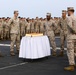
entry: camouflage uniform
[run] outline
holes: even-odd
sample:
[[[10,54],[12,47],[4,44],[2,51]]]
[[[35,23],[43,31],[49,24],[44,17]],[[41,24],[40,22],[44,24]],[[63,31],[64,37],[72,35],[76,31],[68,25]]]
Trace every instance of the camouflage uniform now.
[[[0,21],[0,39],[4,40],[3,39],[3,23],[1,19]]]
[[[21,21],[20,24],[20,33],[21,37],[25,36],[25,32],[26,26],[26,21],[24,20],[25,21]]]
[[[28,22],[27,21],[26,33],[29,34],[31,32],[30,29],[30,24],[32,23]]]
[[[44,22],[42,20],[40,23],[40,33],[43,33],[44,35]]]
[[[45,34],[49,37],[53,51],[56,52],[56,45],[55,40],[55,36],[53,28],[55,26],[56,28],[56,26],[53,20],[49,20],[51,21],[46,21],[44,24],[45,30]]]
[[[31,33],[35,33],[35,22],[33,22],[35,21],[31,22],[30,29],[31,27]]]
[[[71,15],[68,19],[68,29],[67,42],[67,53],[69,61],[69,65],[75,65],[75,59],[73,58],[75,58],[74,54],[76,51],[76,17],[73,15]],[[71,30],[73,29],[75,32],[75,33]]]
[[[67,35],[67,20],[69,19],[65,18],[66,19],[61,18],[58,23],[58,26],[60,26],[60,33],[61,45],[61,51],[65,50],[64,49],[64,43],[66,39]]]
[[[5,22],[4,25],[5,30],[4,37],[5,39],[9,39],[9,29],[8,22]]]
[[[55,34],[59,34],[60,32],[60,28],[61,27],[57,26],[57,28],[56,30],[54,26],[54,30]],[[58,25],[58,24],[59,20],[58,19],[54,19],[56,25]]]
[[[14,17],[9,20],[9,24],[11,29],[10,31],[11,37],[11,46],[10,47],[11,51],[10,49],[11,52],[14,51],[14,45],[16,41],[16,50],[19,51],[20,47],[20,28],[19,19],[17,18],[16,20],[15,17]]]
[[[37,20],[35,22],[35,32],[38,33],[40,32],[40,22],[41,21]]]

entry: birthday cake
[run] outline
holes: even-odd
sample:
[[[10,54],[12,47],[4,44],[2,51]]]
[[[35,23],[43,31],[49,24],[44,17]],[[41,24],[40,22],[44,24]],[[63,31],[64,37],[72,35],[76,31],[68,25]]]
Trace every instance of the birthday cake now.
[[[43,36],[43,33],[32,33],[30,34],[26,34],[26,36],[34,37],[39,36]]]

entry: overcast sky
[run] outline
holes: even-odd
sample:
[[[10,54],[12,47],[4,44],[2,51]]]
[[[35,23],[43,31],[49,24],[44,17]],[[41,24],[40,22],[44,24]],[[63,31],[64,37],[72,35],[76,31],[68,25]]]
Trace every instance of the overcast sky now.
[[[46,13],[49,12],[51,13],[53,17],[56,16],[61,16],[61,13],[62,9],[67,9],[67,7],[70,7],[68,6],[73,7],[74,7],[76,11],[76,0],[0,0],[0,17],[9,17],[7,16],[12,17],[13,15],[13,11],[15,10],[19,10],[19,15],[23,17],[30,17],[30,18],[34,17],[35,18],[37,16],[41,17],[45,17]]]

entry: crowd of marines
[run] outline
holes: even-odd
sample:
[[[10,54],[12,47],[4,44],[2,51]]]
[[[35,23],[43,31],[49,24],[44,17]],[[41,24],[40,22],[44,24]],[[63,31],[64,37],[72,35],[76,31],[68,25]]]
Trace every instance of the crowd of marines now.
[[[8,40],[6,39],[10,40],[9,39],[11,40],[10,53],[11,56],[15,56],[14,47],[15,42],[16,44],[16,49],[18,55],[19,52],[20,42],[21,38],[25,36],[26,34],[35,33],[43,33],[43,35],[47,35],[51,44],[52,48],[52,56],[57,56],[57,51],[56,47],[55,36],[56,34],[60,34],[61,46],[60,52],[58,56],[64,56],[64,44],[66,39],[67,43],[67,54],[69,62],[69,66],[64,68],[66,70],[70,71],[74,71],[76,66],[75,62],[76,50],[76,16],[74,16],[74,11],[75,11],[73,7],[68,7],[67,10],[62,10],[62,17],[56,17],[52,18],[51,15],[51,13],[47,13],[46,16],[46,18],[40,18],[36,17],[34,20],[34,18],[30,19],[31,18],[18,17],[18,13],[19,15],[18,11],[14,11],[14,17],[12,18],[6,17],[8,18],[0,18],[0,39],[3,40]],[[1,54],[0,52],[0,56],[2,56]],[[67,15],[68,13],[68,17]]]
[[[32,32],[37,33],[44,33],[44,29],[43,24],[46,20],[46,18],[40,18],[36,17],[35,20],[33,17],[32,19],[23,17],[17,17],[19,18],[20,26],[20,35],[21,37],[25,36],[26,33],[34,33]],[[9,41],[10,37],[10,26],[9,28],[8,23],[11,18],[10,17],[4,18],[6,17],[2,17],[1,19],[0,17],[0,40],[7,40],[8,39]],[[57,24],[60,18],[61,17],[56,17],[52,18],[51,16],[51,20],[54,20],[56,24]],[[59,33],[59,31],[55,30],[55,33]]]

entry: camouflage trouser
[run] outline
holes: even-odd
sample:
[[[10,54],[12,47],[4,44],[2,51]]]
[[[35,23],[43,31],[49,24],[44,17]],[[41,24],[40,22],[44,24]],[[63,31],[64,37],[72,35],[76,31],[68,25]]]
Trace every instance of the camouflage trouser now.
[[[67,34],[61,33],[60,32],[60,36],[61,46],[61,51],[65,50],[64,49],[64,44],[67,37]]]
[[[55,38],[54,34],[50,34],[52,35],[48,36],[52,47],[53,51],[56,52],[56,47]]]
[[[20,35],[18,34],[19,35],[15,34],[11,34],[11,42],[10,51],[14,51],[14,46],[16,42],[16,50],[19,50],[20,48]]]
[[[69,65],[75,65],[75,55],[74,55],[76,51],[76,40],[70,39],[68,39],[67,42],[67,56],[68,54]]]
[[[9,40],[9,31],[5,31],[4,36],[5,40],[7,37]]]
[[[3,30],[0,30],[0,39],[3,39]]]

